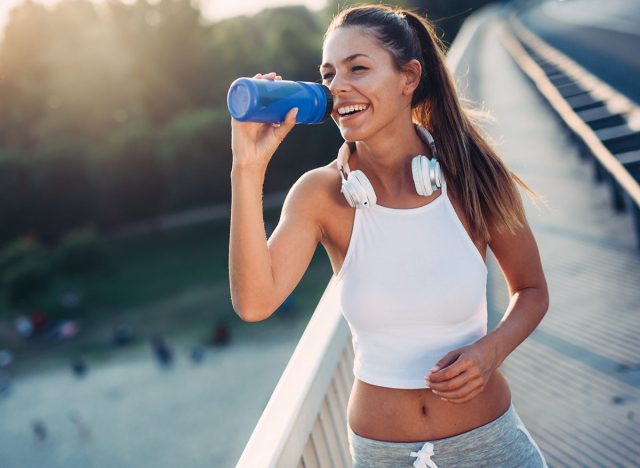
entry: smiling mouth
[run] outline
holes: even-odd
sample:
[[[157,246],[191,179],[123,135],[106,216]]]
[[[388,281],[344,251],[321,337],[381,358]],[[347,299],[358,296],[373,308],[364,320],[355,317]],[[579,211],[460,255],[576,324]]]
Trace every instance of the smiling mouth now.
[[[367,111],[368,111],[370,106],[367,107],[367,108],[347,114],[339,114],[338,112],[338,116],[339,120],[344,120],[352,118],[361,114]]]

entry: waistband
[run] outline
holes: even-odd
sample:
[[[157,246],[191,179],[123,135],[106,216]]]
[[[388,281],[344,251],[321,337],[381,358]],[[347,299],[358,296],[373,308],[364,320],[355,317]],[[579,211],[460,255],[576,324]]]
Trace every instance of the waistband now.
[[[459,456],[462,451],[467,454],[491,449],[498,445],[510,443],[518,424],[518,417],[512,401],[509,407],[501,416],[490,422],[466,432],[445,438],[414,442],[402,442],[382,441],[364,437],[353,432],[347,423],[347,428],[354,441],[360,440],[363,444],[373,445],[390,449],[399,449],[422,452],[428,450],[430,454],[443,458]]]

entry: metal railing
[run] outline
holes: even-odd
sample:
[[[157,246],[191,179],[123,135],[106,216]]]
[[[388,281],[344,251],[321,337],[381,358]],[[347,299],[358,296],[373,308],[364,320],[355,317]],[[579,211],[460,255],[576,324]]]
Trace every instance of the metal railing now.
[[[564,54],[551,46],[523,25],[514,12],[509,17],[504,30],[503,43],[518,65],[532,81],[572,134],[573,139],[581,148],[580,156],[593,162],[596,182],[606,181],[610,189],[613,210],[620,212],[629,209],[633,218],[638,250],[640,246],[640,106],[603,82]]]

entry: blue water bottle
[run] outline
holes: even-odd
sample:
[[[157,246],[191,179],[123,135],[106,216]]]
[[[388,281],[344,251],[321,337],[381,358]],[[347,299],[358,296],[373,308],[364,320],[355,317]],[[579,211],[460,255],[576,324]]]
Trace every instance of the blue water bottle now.
[[[299,108],[296,118],[296,124],[316,124],[324,122],[333,110],[333,96],[329,88],[318,83],[298,81],[259,79],[242,77],[235,80],[230,86],[227,97],[227,102],[229,110],[234,119],[241,121],[272,123],[282,123],[288,111],[295,107]]]

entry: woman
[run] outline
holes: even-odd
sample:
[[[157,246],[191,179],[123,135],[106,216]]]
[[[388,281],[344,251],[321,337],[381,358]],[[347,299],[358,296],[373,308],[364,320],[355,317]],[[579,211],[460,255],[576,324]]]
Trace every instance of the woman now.
[[[515,182],[534,194],[501,160],[480,134],[469,110],[462,108],[444,58],[444,49],[431,23],[409,11],[380,5],[364,5],[343,10],[332,21],[323,40],[322,81],[334,95],[333,117],[346,141],[334,162],[303,174],[287,195],[278,226],[266,241],[261,204],[263,178],[270,158],[295,123],[295,108],[290,111],[281,125],[232,122],[233,161],[230,254],[230,285],[234,309],[246,321],[262,321],[271,315],[298,284],[320,241],[327,251],[337,279],[344,314],[351,328],[356,352],[355,379],[348,406],[349,444],[354,467],[448,466],[539,467],[547,463],[514,409],[507,380],[497,367],[540,323],[548,307],[548,292],[536,243],[528,224]],[[499,327],[486,334],[486,245],[491,246],[508,284],[512,301]],[[413,163],[415,155],[429,155],[422,171]],[[273,72],[253,78],[282,79]]]

